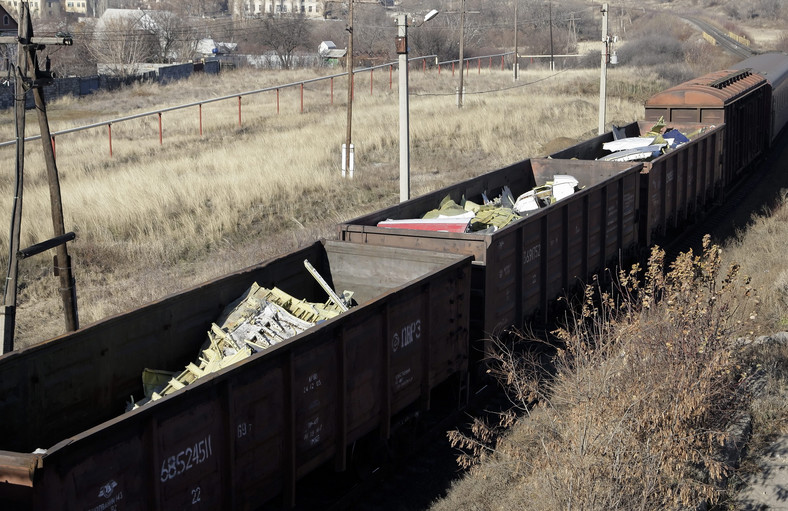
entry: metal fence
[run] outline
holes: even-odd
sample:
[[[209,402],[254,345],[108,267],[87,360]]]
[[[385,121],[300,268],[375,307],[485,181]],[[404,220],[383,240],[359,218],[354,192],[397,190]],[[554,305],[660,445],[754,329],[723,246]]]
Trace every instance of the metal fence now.
[[[291,88],[300,88],[300,112],[304,112],[304,87],[308,84],[328,81],[330,88],[330,101],[333,105],[334,79],[348,76],[346,72],[311,79],[242,92],[122,117],[58,131],[51,133],[53,147],[56,137],[93,129],[106,128],[107,134],[109,155],[113,157],[112,142],[112,125],[147,117],[158,117],[158,127],[159,143],[163,145],[163,125],[162,116],[166,113],[196,107],[198,111],[199,134],[203,135],[203,120],[202,109],[203,105],[224,101],[237,100],[237,111],[238,125],[242,125],[242,98],[269,92],[276,92],[276,111],[280,113],[280,91]],[[442,68],[450,68],[453,75],[459,67],[459,60],[438,62],[436,54],[407,59],[409,66],[414,66],[424,71],[435,66],[440,74]],[[470,73],[471,62],[475,62],[479,74],[485,61],[488,65],[488,69],[492,70],[495,63],[496,69],[500,58],[500,69],[505,69],[505,60],[513,52],[465,58],[465,72]],[[358,68],[353,71],[354,89],[357,75],[367,72],[370,74],[370,93],[373,92],[375,71],[388,69],[389,77],[389,89],[393,88],[393,69],[399,65],[395,62],[370,67]],[[0,143],[0,148],[15,145],[16,139]],[[27,142],[41,139],[40,134],[24,138]]]

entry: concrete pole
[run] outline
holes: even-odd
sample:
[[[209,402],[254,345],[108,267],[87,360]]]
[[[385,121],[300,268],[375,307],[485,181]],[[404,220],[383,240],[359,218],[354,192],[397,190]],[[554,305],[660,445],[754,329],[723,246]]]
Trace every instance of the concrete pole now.
[[[518,46],[518,4],[519,0],[515,0],[514,3],[514,55],[513,76],[513,80],[517,81],[519,77],[519,69]]]
[[[459,68],[460,72],[459,77],[458,102],[458,108],[462,108],[463,104],[464,87],[463,80],[465,70],[464,69],[464,36],[465,14],[465,0],[462,0],[461,8],[460,27],[459,56]]]
[[[408,77],[407,14],[399,14],[397,18],[398,34],[397,50],[399,54],[398,86],[399,90],[399,115],[400,177],[400,203],[410,199],[410,175],[409,152],[409,92]]]
[[[555,70],[554,59],[553,34],[553,29],[552,31],[553,26],[552,17],[552,0],[549,4],[549,23],[550,45],[550,70],[553,71]]]
[[[599,121],[598,132],[600,135],[605,133],[606,101],[606,72],[608,52],[608,4],[602,4],[602,39],[603,45],[601,57],[600,97],[599,114]]]
[[[346,144],[344,156],[345,157],[344,166],[347,172],[350,173],[350,158],[352,139],[352,109],[354,80],[353,77],[353,68],[354,64],[353,59],[353,0],[349,0],[349,7],[348,24],[346,28],[348,32],[348,44],[346,57],[348,82],[347,87],[347,112],[346,135]]]

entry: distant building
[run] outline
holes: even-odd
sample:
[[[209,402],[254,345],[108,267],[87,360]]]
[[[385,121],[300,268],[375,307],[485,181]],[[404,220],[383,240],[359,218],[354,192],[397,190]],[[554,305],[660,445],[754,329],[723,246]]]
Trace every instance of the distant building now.
[[[324,63],[331,65],[337,65],[340,59],[344,58],[347,53],[347,49],[338,49],[333,41],[322,41],[318,48],[318,53],[323,60]]]
[[[303,14],[307,17],[319,18],[323,16],[323,7],[324,1],[306,0],[237,0],[230,2],[234,16],[257,16],[266,14],[271,15],[294,14]]]
[[[0,35],[14,35],[18,34],[18,25],[16,21],[10,13],[0,4]]]
[[[3,0],[2,4],[8,12],[18,14],[21,2],[20,0]],[[40,15],[42,11],[42,4],[46,4],[46,1],[36,0],[29,0],[29,7],[31,15],[34,16]]]
[[[16,21],[6,9],[0,5],[0,36],[16,36],[18,33],[18,25]],[[16,61],[16,45],[1,44],[0,47],[0,71],[4,76],[8,76],[11,63]],[[7,78],[0,77],[0,84],[7,85]]]
[[[51,18],[60,16],[64,10],[65,6],[66,0],[29,0],[29,7],[32,18]],[[3,0],[2,4],[8,12],[18,15],[21,2],[20,0]],[[78,0],[84,4],[85,0]],[[67,0],[72,1],[76,2],[76,0]]]
[[[61,2],[65,4],[65,12],[70,13],[87,14],[87,4],[86,0],[68,0],[62,1]]]

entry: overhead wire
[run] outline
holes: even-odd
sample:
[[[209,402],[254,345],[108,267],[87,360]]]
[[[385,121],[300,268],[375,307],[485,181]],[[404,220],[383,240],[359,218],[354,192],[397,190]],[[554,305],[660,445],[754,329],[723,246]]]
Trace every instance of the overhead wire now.
[[[468,92],[464,92],[463,96],[487,94],[497,93],[520,88],[532,85],[555,77],[569,70],[565,69],[545,77],[527,82],[497,89],[492,89]],[[455,96],[457,92],[452,92],[448,93],[411,93],[408,95],[415,96]]]

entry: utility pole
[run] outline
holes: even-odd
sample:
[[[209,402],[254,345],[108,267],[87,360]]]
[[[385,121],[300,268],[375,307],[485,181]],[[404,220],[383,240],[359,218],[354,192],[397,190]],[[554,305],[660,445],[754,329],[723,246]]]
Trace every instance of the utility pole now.
[[[2,313],[3,347],[2,354],[13,351],[18,270],[18,254],[20,246],[20,235],[22,212],[23,172],[24,166],[25,102],[25,90],[22,76],[27,74],[27,60],[24,55],[23,48],[29,40],[32,27],[26,3],[21,3],[20,8],[20,17],[18,25],[18,38],[17,67],[15,75],[15,122],[16,150],[15,184],[9,246],[9,260]]]
[[[52,81],[53,76],[48,67],[43,71],[39,70],[36,52],[44,48],[45,44],[72,45],[71,37],[34,37],[28,2],[20,2],[20,18],[17,37],[0,37],[0,43],[18,42],[17,69],[15,80],[15,116],[17,152],[15,190],[9,247],[9,264],[0,323],[3,336],[3,352],[13,351],[13,346],[19,259],[31,256],[53,248],[57,250],[54,263],[55,275],[60,276],[60,291],[64,305],[66,329],[71,332],[79,327],[74,282],[66,242],[74,239],[74,233],[65,234],[59,181],[48,123],[43,87]],[[20,250],[20,238],[24,168],[25,111],[26,90],[33,89],[38,116],[50,190],[51,208],[54,232],[54,238]]]
[[[554,61],[553,35],[552,8],[552,1],[550,1],[549,6],[549,24],[550,46],[550,52],[551,56],[550,59],[550,70],[553,71],[555,70]]]
[[[400,203],[410,199],[409,145],[409,106],[408,59],[407,14],[398,14],[397,19],[398,32],[396,42],[396,50],[398,54],[399,122],[400,158]]]
[[[354,80],[353,75],[353,8],[354,0],[348,0],[349,4],[348,24],[346,28],[348,32],[348,44],[346,60],[348,80],[347,89],[347,125],[345,149],[343,153],[344,160],[343,163],[343,177],[345,168],[349,174],[351,171],[351,155],[352,133],[352,109]]]
[[[570,32],[569,30],[570,35],[569,44],[570,48],[576,47],[577,43],[577,28],[576,21],[580,21],[575,16],[573,11],[570,15]]]
[[[518,44],[518,4],[519,0],[514,0],[514,57],[513,76],[513,80],[517,81],[519,77],[519,67]]]
[[[397,24],[398,30],[395,44],[398,55],[399,121],[399,145],[400,153],[399,157],[400,169],[400,203],[410,199],[410,163],[409,140],[409,99],[408,66],[408,21],[407,14],[402,13],[397,16]],[[426,14],[419,26],[434,18],[439,12],[434,9]]]
[[[465,68],[464,55],[464,42],[465,14],[479,14],[481,11],[466,11],[466,4],[465,0],[462,0],[461,4],[460,19],[459,53],[459,68],[460,72],[459,77],[459,86],[457,98],[457,104],[458,108],[462,108],[463,104],[464,90],[464,84],[463,84]],[[456,14],[456,11],[450,11],[445,14]]]
[[[61,193],[51,133],[49,127],[42,78],[51,80],[49,69],[45,69],[46,76],[42,77],[39,72],[35,50],[31,50],[28,54],[28,68],[36,77],[36,83],[32,90],[38,115],[40,133],[44,157],[46,164],[50,196],[51,213],[53,225],[53,235],[55,239],[66,237],[63,214]],[[64,307],[66,331],[73,331],[79,328],[77,309],[75,282],[73,275],[70,256],[68,252],[66,242],[64,241],[55,247],[56,253],[54,260],[54,275],[59,277],[60,285],[59,289]]]
[[[463,82],[464,72],[464,37],[465,15],[466,14],[465,7],[465,0],[462,0],[461,4],[460,23],[459,57],[459,77],[458,102],[458,108],[462,108],[463,104],[464,86]]]
[[[601,54],[601,66],[600,89],[599,123],[598,132],[601,136],[605,131],[606,101],[606,72],[608,53],[608,44],[609,40],[608,29],[608,4],[604,3],[601,8],[602,16],[602,36],[603,48]]]

